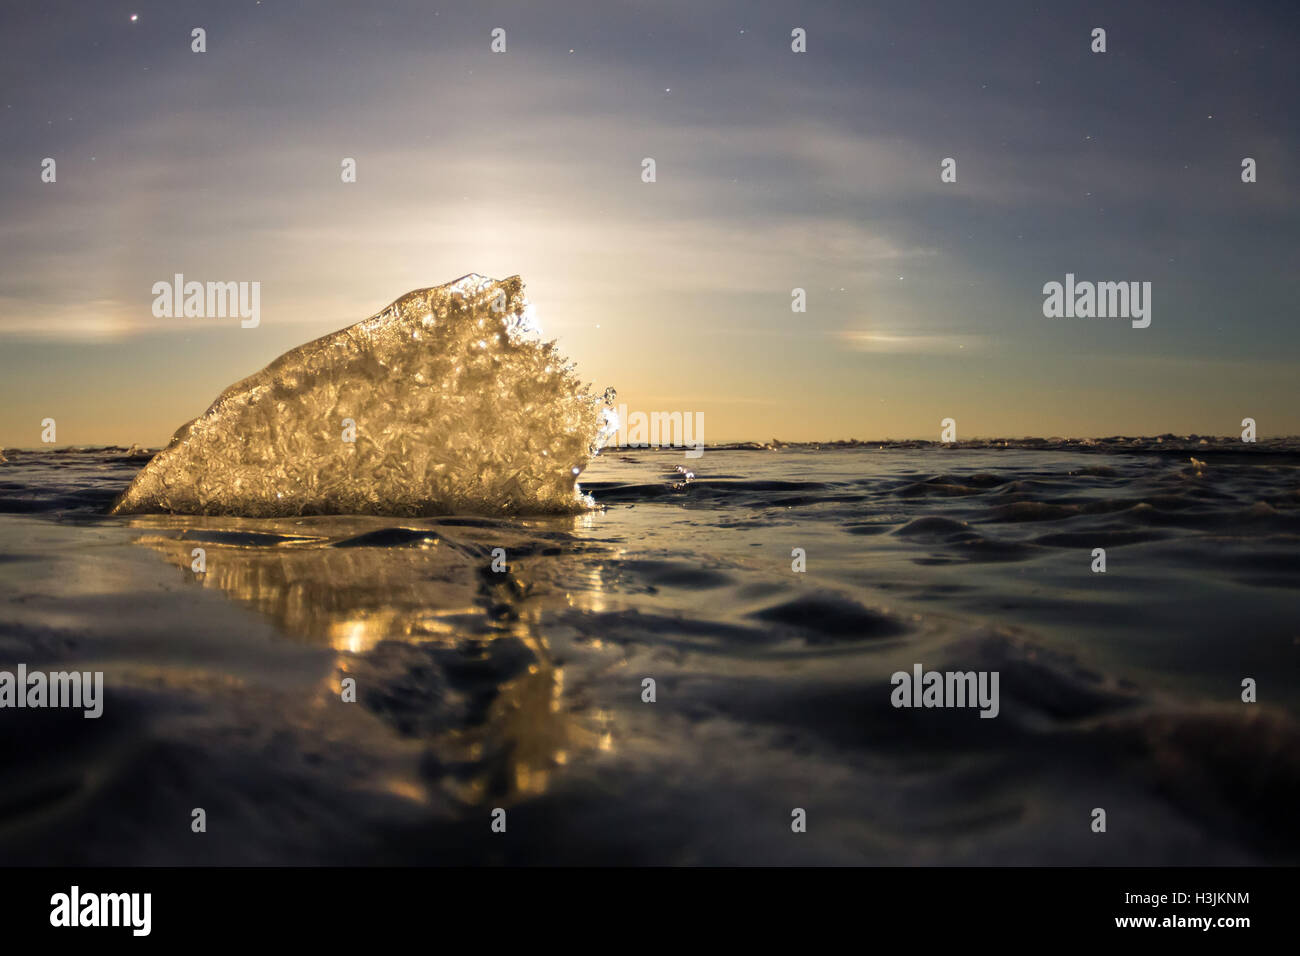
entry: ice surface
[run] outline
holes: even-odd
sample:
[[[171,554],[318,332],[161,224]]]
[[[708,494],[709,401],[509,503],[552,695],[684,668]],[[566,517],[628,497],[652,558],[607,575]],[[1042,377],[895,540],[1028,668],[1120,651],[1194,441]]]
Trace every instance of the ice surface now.
[[[227,388],[201,417],[180,428],[167,447],[140,472],[113,508],[116,514],[154,512],[272,516],[308,514],[370,514],[425,515],[465,512],[490,514],[579,510],[589,504],[576,485],[576,475],[618,426],[608,396],[592,396],[554,345],[540,340],[518,276],[499,281],[472,274],[446,285],[410,292],[373,317],[289,351],[261,371]],[[344,441],[346,419],[355,421],[355,442]]]

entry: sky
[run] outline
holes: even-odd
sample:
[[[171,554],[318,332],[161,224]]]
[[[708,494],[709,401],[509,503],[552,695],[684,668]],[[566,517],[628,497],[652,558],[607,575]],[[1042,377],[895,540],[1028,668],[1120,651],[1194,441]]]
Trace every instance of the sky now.
[[[702,413],[705,441],[938,438],[944,417],[965,437],[1237,434],[1252,416],[1262,437],[1300,433],[1296,299],[1300,291],[1300,204],[1295,187],[1300,6],[1283,3],[678,2],[350,2],[263,0],[54,3],[0,7],[0,447],[39,447],[43,418],[56,419],[58,444],[161,444],[227,387],[294,346],[372,315],[403,294],[472,273],[522,276],[542,326],[598,391],[613,385],[629,411]],[[261,283],[261,324],[244,329],[237,318],[154,318],[154,282],[186,280]],[[1044,283],[1076,280],[1151,282],[1151,322],[1044,316]],[[206,53],[192,52],[193,28],[206,30]],[[1256,182],[1241,181],[1244,157],[1256,160]],[[356,182],[342,182],[343,159],[356,160]],[[806,312],[792,312],[793,289],[806,290]],[[806,31],[806,53],[791,50],[793,29]],[[956,182],[940,181],[945,158],[955,159]],[[1091,51],[1096,27],[1106,29],[1106,52]],[[493,29],[505,30],[506,52],[491,51]],[[655,159],[655,182],[642,181],[644,158]],[[55,159],[55,182],[42,181],[44,158]]]

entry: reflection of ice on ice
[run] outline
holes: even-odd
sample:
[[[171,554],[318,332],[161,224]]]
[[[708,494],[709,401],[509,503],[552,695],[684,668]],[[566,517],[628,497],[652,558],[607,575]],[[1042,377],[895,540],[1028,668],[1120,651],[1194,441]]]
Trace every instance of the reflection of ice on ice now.
[[[367,320],[289,351],[262,371],[225,389],[204,415],[179,429],[167,448],[140,473],[114,508],[116,513],[162,512],[264,516],[341,513],[419,515],[459,512],[494,513],[573,511],[591,505],[577,490],[575,477],[617,427],[606,396],[590,395],[553,343],[545,343],[518,276],[499,281],[471,274],[447,285],[411,292]]]

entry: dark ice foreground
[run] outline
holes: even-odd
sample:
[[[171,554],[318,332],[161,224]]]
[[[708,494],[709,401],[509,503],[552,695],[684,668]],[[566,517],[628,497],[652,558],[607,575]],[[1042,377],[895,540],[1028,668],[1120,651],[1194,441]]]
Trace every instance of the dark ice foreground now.
[[[1151,441],[1033,442],[945,448],[917,443],[862,447],[709,450],[696,461],[668,451],[607,451],[582,478],[603,511],[537,519],[336,517],[261,519],[105,515],[144,461],[118,450],[6,453],[0,477],[0,669],[104,670],[104,717],[87,721],[79,711],[0,710],[0,864],[617,863],[714,864],[1231,864],[1299,862],[1300,455],[1294,442]],[[895,710],[888,677],[919,662],[931,670],[998,670],[1001,715],[981,720],[975,710]],[[1256,679],[1260,703],[1241,702],[1241,681]],[[807,810],[807,833],[791,832],[792,809]],[[191,833],[192,809],[206,810],[207,833]],[[1107,573],[1091,572],[1093,548],[1106,549]],[[489,829],[495,807],[507,810],[507,833]],[[508,573],[492,572],[493,548],[505,549]],[[339,699],[346,677],[357,681],[357,703]],[[1089,829],[1097,807],[1107,810],[1107,833]],[[193,548],[205,550],[207,572],[191,572]],[[641,701],[645,677],[657,681],[657,702]],[[794,548],[806,550],[807,572],[791,571]]]

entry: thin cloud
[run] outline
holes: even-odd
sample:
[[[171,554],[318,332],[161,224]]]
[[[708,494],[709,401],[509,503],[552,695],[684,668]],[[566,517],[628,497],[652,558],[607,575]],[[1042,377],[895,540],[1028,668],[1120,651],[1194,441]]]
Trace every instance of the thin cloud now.
[[[918,334],[855,330],[836,331],[835,338],[852,349],[864,352],[904,354],[949,354],[963,351],[972,352],[984,347],[984,339],[978,336],[962,334]]]

